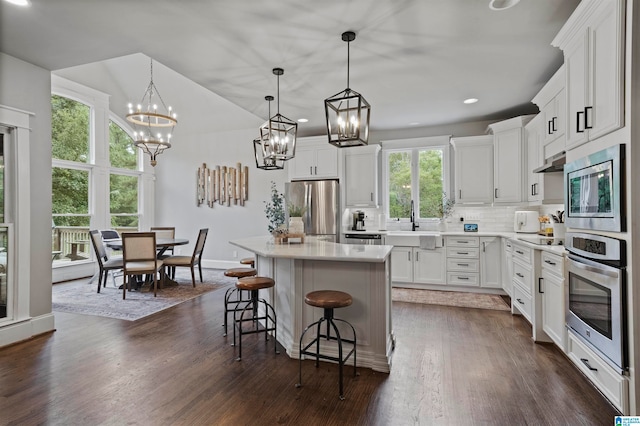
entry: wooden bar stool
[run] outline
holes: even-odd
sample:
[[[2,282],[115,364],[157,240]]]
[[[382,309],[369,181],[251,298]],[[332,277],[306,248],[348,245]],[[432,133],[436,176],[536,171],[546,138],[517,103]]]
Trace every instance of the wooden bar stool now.
[[[245,290],[249,291],[251,296],[249,301],[244,305],[243,309],[234,310],[234,343],[235,345],[236,327],[239,335],[238,354],[237,361],[240,361],[242,356],[242,336],[246,334],[265,333],[265,341],[268,341],[268,333],[273,331],[274,335],[274,346],[275,354],[280,354],[277,348],[276,327],[276,315],[273,306],[264,299],[259,298],[259,290],[273,287],[276,283],[272,278],[259,276],[239,278],[236,284],[237,290]],[[243,323],[249,321],[253,322],[253,327],[250,331],[243,328]],[[260,302],[264,307],[264,315],[260,316],[258,309]],[[245,314],[248,310],[252,311],[251,318],[245,318]],[[264,319],[264,325],[261,329],[259,322]],[[237,311],[241,312],[240,317],[235,316]],[[271,320],[271,326],[268,325]]]
[[[248,258],[244,258],[240,260],[240,263],[244,265],[248,265],[252,268],[255,268],[255,259],[250,257]]]
[[[245,294],[234,286],[226,290],[224,300],[224,324],[223,322],[224,332],[223,336],[227,336],[228,314],[229,312],[233,312],[241,310],[239,307],[241,303],[245,303],[250,301],[249,294],[245,292]],[[257,271],[253,268],[246,268],[235,268],[227,269],[224,273],[225,276],[238,278],[249,277],[257,275]]]
[[[354,376],[357,376],[356,365],[357,358],[356,351],[356,335],[354,327],[348,322],[334,317],[334,309],[350,306],[352,303],[352,297],[347,293],[339,291],[329,290],[322,290],[308,293],[305,297],[305,303],[311,306],[323,308],[325,313],[322,318],[306,327],[300,338],[299,349],[299,382],[295,387],[302,387],[302,360],[304,355],[312,355],[316,358],[315,366],[318,367],[320,358],[338,362],[339,366],[339,398],[344,401],[343,385],[343,366],[353,353],[354,363]],[[328,355],[324,355],[319,353],[321,339],[334,340],[338,342],[338,357]],[[347,325],[351,328],[353,335],[353,339],[348,339],[342,338],[334,321],[339,321]],[[316,335],[314,339],[303,348],[303,339],[308,330],[316,325]],[[354,345],[347,355],[343,357],[343,341]],[[326,321],[326,333],[321,335],[321,324]],[[315,344],[316,346],[315,351],[308,349]],[[333,329],[335,335],[331,335],[331,329]]]

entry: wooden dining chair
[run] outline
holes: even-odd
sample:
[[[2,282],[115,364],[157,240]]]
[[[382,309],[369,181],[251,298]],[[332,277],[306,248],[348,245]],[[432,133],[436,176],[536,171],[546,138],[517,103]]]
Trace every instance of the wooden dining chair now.
[[[91,241],[95,252],[99,267],[99,271],[97,291],[99,294],[101,285],[106,287],[107,278],[110,272],[119,271],[123,269],[123,258],[109,258],[106,251],[101,234],[98,230],[90,230]],[[113,276],[114,282],[115,287],[115,276]]]
[[[160,282],[164,280],[163,260],[156,258],[156,234],[153,232],[128,232],[122,234],[123,260],[123,268],[125,281],[123,287],[123,301],[126,297],[126,292],[130,289],[132,277],[144,274],[149,274],[153,275],[154,298],[157,294],[157,272],[160,272]]]
[[[175,239],[175,227],[151,227],[150,230],[156,233],[156,239]],[[173,247],[163,248],[163,255],[159,256],[160,260],[166,258],[174,254],[174,250]]]
[[[191,273],[193,287],[195,287],[195,273],[194,271],[195,265],[198,265],[200,278],[200,281],[203,282],[201,259],[203,250],[208,232],[208,228],[206,229],[200,229],[193,253],[191,256],[170,256],[164,260],[164,265],[170,268],[173,274],[173,278],[175,278],[175,267],[190,267]]]

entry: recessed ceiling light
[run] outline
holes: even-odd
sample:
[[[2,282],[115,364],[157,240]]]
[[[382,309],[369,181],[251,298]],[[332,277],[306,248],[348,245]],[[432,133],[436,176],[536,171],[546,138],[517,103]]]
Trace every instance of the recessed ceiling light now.
[[[30,0],[5,0],[6,2],[19,6],[24,6],[22,7],[30,6],[31,4]]]
[[[510,8],[514,6],[519,3],[520,0],[491,0],[489,6],[490,9],[497,11],[505,10]]]
[[[411,126],[416,126],[420,124],[419,122],[411,122],[409,123],[407,124]]]
[[[304,118],[299,118],[297,121],[301,123],[305,123],[309,121],[308,119]]]
[[[472,104],[478,102],[478,99],[476,98],[468,98],[463,101],[464,104]]]

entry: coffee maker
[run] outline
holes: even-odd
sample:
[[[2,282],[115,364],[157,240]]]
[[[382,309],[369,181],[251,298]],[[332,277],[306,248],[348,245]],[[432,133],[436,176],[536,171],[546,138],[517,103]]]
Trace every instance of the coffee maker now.
[[[357,231],[363,231],[365,230],[364,221],[365,217],[365,213],[362,211],[356,211],[354,212],[353,213],[353,223],[352,230]]]

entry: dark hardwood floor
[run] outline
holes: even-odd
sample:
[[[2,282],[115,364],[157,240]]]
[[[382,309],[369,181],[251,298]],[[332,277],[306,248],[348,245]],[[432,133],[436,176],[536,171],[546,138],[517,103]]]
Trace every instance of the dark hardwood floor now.
[[[57,332],[0,349],[0,425],[58,424],[63,425],[211,425],[269,425],[273,424],[326,425],[611,425],[616,411],[554,346],[533,344],[527,322],[506,312],[394,302],[393,319],[397,342],[391,375],[363,369],[355,379],[346,369],[344,402],[338,399],[337,367],[325,362],[316,370],[311,360],[303,363],[303,387],[297,390],[298,361],[273,353],[273,343],[257,335],[245,336],[242,362],[236,362],[234,348],[229,346],[230,338],[221,336],[223,288],[136,322],[72,314],[56,313]]]

